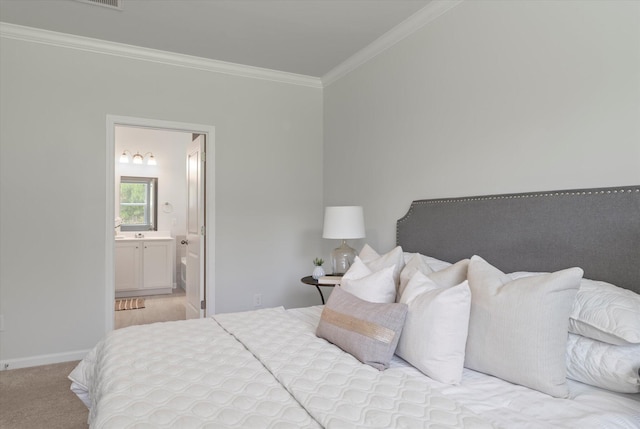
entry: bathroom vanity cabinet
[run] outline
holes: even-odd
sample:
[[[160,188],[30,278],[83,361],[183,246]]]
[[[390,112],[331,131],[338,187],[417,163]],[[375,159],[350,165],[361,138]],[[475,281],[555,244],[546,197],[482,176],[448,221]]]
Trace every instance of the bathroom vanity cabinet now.
[[[174,246],[174,240],[170,238],[162,239],[136,239],[116,240],[115,247],[115,287],[116,297],[124,297],[171,293],[173,288]]]

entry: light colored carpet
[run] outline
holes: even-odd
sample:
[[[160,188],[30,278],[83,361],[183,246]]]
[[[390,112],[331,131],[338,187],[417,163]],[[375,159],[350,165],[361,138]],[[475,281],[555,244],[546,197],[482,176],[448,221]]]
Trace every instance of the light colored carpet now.
[[[37,429],[41,428],[54,429],[58,428],[65,429],[88,428],[87,422],[88,410],[70,389],[70,381],[66,378],[78,362],[67,362],[65,363],[18,369],[4,371],[0,371],[0,428],[15,429]]]
[[[67,362],[58,364],[0,371],[0,429],[84,429],[88,428],[87,422],[88,410],[70,389],[70,381],[67,377],[79,362]],[[115,329],[133,325],[185,319],[185,295],[179,291],[172,295],[145,297],[145,308],[136,310],[115,312]]]

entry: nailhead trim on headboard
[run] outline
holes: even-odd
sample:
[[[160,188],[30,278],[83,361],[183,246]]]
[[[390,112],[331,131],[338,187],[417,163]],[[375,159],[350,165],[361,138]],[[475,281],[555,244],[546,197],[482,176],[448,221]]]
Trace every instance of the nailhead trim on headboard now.
[[[396,222],[400,223],[404,222],[412,213],[414,205],[451,203],[473,201],[511,199],[547,197],[566,196],[578,196],[603,194],[632,193],[640,193],[640,188],[636,187],[631,189],[626,189],[610,188],[599,190],[556,191],[535,193],[513,194],[493,195],[470,197],[465,197],[446,199],[436,199],[414,200],[411,205],[407,213],[400,219]],[[399,230],[396,226],[396,232]]]
[[[607,281],[640,293],[640,185],[605,188],[534,192],[527,193],[419,200],[413,201],[408,211],[396,224],[396,243],[408,252],[417,252],[452,262],[478,254],[505,272],[518,271],[551,271],[572,266],[579,266],[584,269],[586,278]]]

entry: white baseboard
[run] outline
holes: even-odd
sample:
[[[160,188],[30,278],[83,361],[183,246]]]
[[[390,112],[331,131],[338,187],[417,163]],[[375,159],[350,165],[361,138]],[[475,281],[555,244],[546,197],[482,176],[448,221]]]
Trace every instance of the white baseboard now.
[[[7,370],[45,365],[80,360],[89,352],[89,349],[69,352],[36,356],[14,359],[0,360],[0,371]]]

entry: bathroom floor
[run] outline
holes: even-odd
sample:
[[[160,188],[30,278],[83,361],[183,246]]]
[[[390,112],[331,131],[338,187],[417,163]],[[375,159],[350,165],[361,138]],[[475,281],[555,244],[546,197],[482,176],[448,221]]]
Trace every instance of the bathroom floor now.
[[[140,296],[145,299],[145,308],[133,310],[115,311],[114,329],[118,329],[123,328],[128,326],[146,324],[157,322],[180,320],[185,320],[185,304],[186,298],[185,291],[179,287],[174,289],[172,294],[157,295],[149,296]]]

